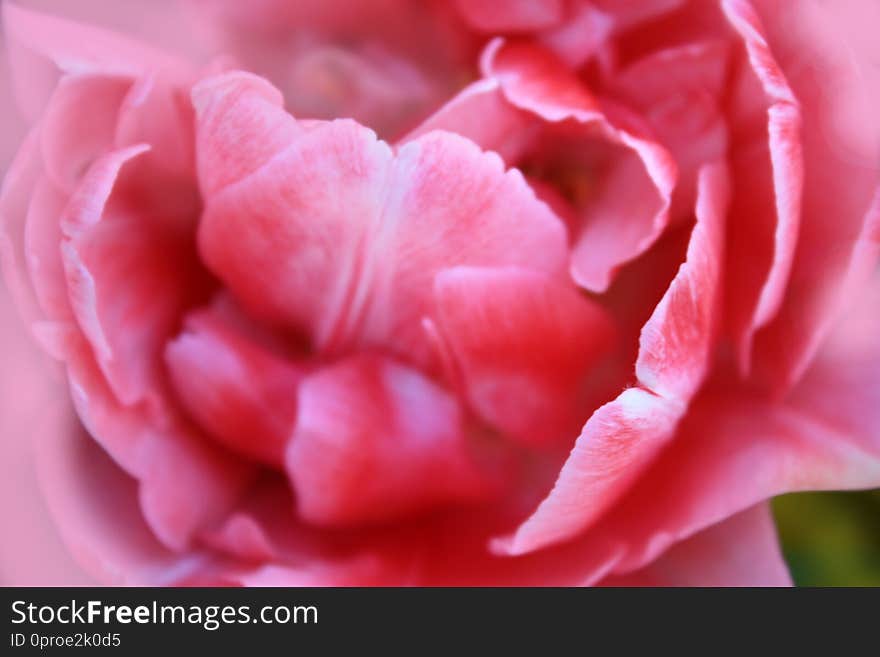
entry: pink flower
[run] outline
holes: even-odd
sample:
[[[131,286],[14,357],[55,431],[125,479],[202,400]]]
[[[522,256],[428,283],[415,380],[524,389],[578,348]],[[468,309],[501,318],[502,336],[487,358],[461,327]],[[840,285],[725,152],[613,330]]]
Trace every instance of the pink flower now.
[[[416,4],[405,1],[295,4],[268,0],[255,4],[207,2],[214,41],[234,50],[235,63],[172,56],[114,34],[6,5],[4,17],[14,89],[32,128],[7,173],[1,196],[3,273],[35,341],[61,365],[75,414],[48,412],[36,447],[47,501],[74,559],[102,583],[300,585],[499,584],[787,584],[766,499],[791,490],[880,487],[880,274],[879,121],[868,111],[880,90],[871,40],[846,37],[869,6],[856,1],[833,30],[817,4],[795,15],[787,3],[694,0]]]

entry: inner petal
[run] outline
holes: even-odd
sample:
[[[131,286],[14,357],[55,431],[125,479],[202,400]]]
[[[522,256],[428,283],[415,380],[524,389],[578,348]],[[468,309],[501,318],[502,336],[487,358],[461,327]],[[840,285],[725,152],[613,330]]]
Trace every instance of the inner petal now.
[[[482,500],[494,491],[494,476],[478,467],[466,443],[462,411],[455,399],[417,371],[385,358],[361,354],[307,377],[300,386],[298,419],[286,456],[287,471],[296,494],[298,511],[305,521],[325,526],[345,527],[389,521],[444,505]]]

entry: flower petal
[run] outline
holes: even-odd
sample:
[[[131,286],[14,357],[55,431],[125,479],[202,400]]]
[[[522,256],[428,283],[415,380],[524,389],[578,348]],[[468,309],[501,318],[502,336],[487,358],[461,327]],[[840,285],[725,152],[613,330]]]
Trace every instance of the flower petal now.
[[[782,303],[791,270],[800,231],[804,170],[801,133],[802,115],[801,109],[765,38],[763,26],[747,0],[731,0],[722,4],[725,15],[744,43],[751,69],[745,73],[745,88],[734,103],[733,129],[736,135],[732,159],[736,190],[733,203],[728,267],[731,271],[729,297],[731,329],[738,343],[740,367],[747,373],[750,369],[752,343],[755,333],[772,319]]]
[[[308,522],[330,526],[347,526],[391,520],[436,506],[484,498],[490,488],[485,476],[478,471],[464,441],[463,418],[456,400],[416,371],[389,360],[370,356],[358,356],[305,378],[300,387],[298,418],[287,455],[287,469],[295,491],[299,515]]]
[[[184,321],[184,330],[165,348],[165,359],[172,385],[185,409],[207,433],[235,452],[279,468],[283,462],[283,452],[296,418],[296,396],[298,384],[304,373],[302,368],[276,354],[229,325],[214,308],[191,312]]]
[[[525,270],[458,267],[440,272],[435,281],[438,329],[448,344],[472,407],[486,421],[512,437],[527,444],[539,444],[569,438],[585,420],[581,414],[591,391],[589,386],[590,370],[613,345],[613,326],[598,304],[546,276]]]
[[[565,122],[581,125],[585,135],[594,135],[605,144],[603,150],[608,151],[606,173],[600,178],[598,194],[579,208],[581,225],[575,235],[572,257],[572,274],[578,283],[593,291],[604,291],[620,265],[644,252],[662,233],[667,223],[670,198],[677,179],[676,166],[668,152],[651,139],[612,121],[576,78],[567,72],[561,64],[547,52],[532,46],[494,41],[483,55],[482,67],[485,76],[497,79],[505,96],[513,106],[531,113],[548,126]]]
[[[608,577],[600,583],[605,586],[745,587],[791,586],[791,577],[781,552],[771,509],[765,502],[740,512],[674,545],[657,559],[643,569],[627,575]]]
[[[420,321],[431,309],[434,273],[454,265],[517,265],[559,275],[565,258],[564,227],[534,195],[517,172],[505,172],[497,156],[481,153],[474,145],[454,135],[432,132],[404,145],[395,158],[389,147],[367,130],[350,121],[316,122],[250,175],[209,198],[200,228],[200,248],[206,263],[257,316],[306,330],[320,350],[345,351],[355,345],[389,347],[422,364],[431,354]],[[230,84],[215,82],[209,92],[245,99],[249,92],[230,78]],[[235,135],[217,133],[215,149],[230,148],[239,138]]]
[[[759,374],[778,392],[790,387],[803,375],[841,310],[873,270],[880,255],[880,193],[877,156],[880,146],[880,123],[876,111],[880,85],[872,67],[878,56],[878,46],[869,27],[877,22],[877,6],[872,3],[841,3],[833,8],[815,2],[798,11],[784,3],[760,2],[753,3],[767,28],[766,38],[802,107],[805,173],[800,233],[785,297],[774,318],[757,337],[754,362]]]
[[[185,67],[174,58],[108,31],[25,9],[13,3],[4,3],[3,14],[16,99],[27,116],[34,120],[46,105],[62,74],[98,74],[112,76],[134,77],[152,71],[160,71],[180,76],[185,75]]]
[[[642,387],[631,388],[595,412],[584,427],[552,490],[528,519],[509,537],[494,541],[493,548],[501,554],[522,554],[570,538],[596,522],[633,484],[657,457],[673,436],[677,425],[708,368],[714,334],[712,309],[718,303],[722,241],[727,179],[723,164],[705,167],[701,174],[697,208],[698,222],[692,233],[686,260],[642,332],[637,372]]]
[[[162,543],[177,551],[188,546],[196,533],[222,518],[230,509],[253,474],[251,468],[210,444],[177,417],[170,408],[153,408],[143,404],[128,406],[120,404],[95,362],[90,346],[73,326],[57,334],[57,340],[67,365],[71,394],[78,416],[88,431],[122,469],[138,480],[140,504],[146,521]]]
[[[177,217],[158,216],[142,198],[130,199],[120,181],[127,163],[144,151],[144,147],[132,147],[103,156],[91,168],[69,203],[61,222],[66,238],[61,248],[72,306],[80,325],[94,347],[98,362],[114,391],[124,403],[134,403],[157,394],[161,351],[175,326],[182,308],[202,293],[203,280],[195,257],[189,224],[179,225]]]

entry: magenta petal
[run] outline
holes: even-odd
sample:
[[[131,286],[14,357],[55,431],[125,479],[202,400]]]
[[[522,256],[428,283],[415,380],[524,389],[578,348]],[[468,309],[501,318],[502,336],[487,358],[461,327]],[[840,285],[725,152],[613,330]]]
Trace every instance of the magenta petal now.
[[[283,451],[292,430],[296,416],[296,399],[298,384],[304,373],[302,368],[282,358],[228,324],[215,309],[191,312],[184,321],[184,331],[168,344],[165,350],[165,359],[173,386],[185,409],[208,434],[216,438],[231,450],[270,465],[280,467],[283,462]]]
[[[613,327],[603,309],[568,285],[559,283],[549,277],[525,270],[458,267],[441,272],[436,278],[437,326],[450,348],[456,370],[472,406],[483,419],[513,438],[528,444],[539,444],[568,438],[584,422],[583,409],[587,405],[590,371],[614,342]]]
[[[439,505],[479,499],[488,492],[488,485],[471,460],[465,441],[462,413],[455,399],[416,371],[389,360],[370,356],[358,356],[308,376],[300,386],[298,418],[287,455],[287,469],[295,492],[299,516],[311,523],[332,526],[347,526],[390,520]]]

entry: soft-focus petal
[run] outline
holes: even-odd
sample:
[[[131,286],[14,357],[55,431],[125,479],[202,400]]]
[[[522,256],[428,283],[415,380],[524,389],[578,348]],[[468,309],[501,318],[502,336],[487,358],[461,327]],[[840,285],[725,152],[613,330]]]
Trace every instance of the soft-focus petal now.
[[[876,264],[880,247],[880,169],[876,160],[880,147],[880,120],[876,111],[880,88],[874,65],[878,56],[878,43],[868,26],[876,23],[879,11],[873,2],[836,2],[834,8],[817,3],[808,3],[799,10],[785,2],[763,1],[753,3],[766,28],[766,38],[802,107],[805,174],[800,234],[785,297],[774,320],[757,336],[754,362],[760,375],[778,390],[791,386],[803,374],[842,307]]]
[[[235,452],[274,466],[282,466],[284,447],[292,430],[296,415],[296,399],[298,383],[304,374],[303,368],[285,359],[231,326],[214,308],[192,312],[184,319],[184,331],[168,344],[165,350],[165,359],[173,386],[185,409],[207,433]]]
[[[440,505],[483,498],[492,484],[480,473],[466,445],[462,413],[456,400],[418,372],[386,359],[361,355],[308,376],[300,386],[298,415],[287,456],[287,469],[295,491],[299,516],[318,525],[341,526],[387,521]]]
[[[175,75],[185,75],[185,68],[174,58],[108,31],[24,9],[11,2],[5,2],[3,9],[3,21],[6,32],[16,97],[25,114],[31,118],[36,118],[45,106],[62,74],[99,74],[113,76],[134,77],[152,71],[171,72]]]
[[[736,0],[722,4],[727,19],[744,43],[748,63],[742,63],[740,87],[730,109],[734,142],[731,159],[737,193],[733,200],[728,266],[731,273],[728,294],[729,323],[738,347],[740,367],[749,372],[753,335],[774,316],[782,302],[791,269],[799,234],[804,178],[801,127],[803,113],[765,38],[763,26],[747,0]]]
[[[667,445],[692,396],[706,374],[714,338],[713,309],[718,302],[728,181],[725,167],[713,164],[701,172],[697,208],[698,221],[692,233],[686,260],[642,332],[637,373],[641,386],[624,391],[618,398],[597,410],[586,424],[552,490],[535,511],[510,537],[495,542],[494,546],[500,553],[521,554],[572,537],[592,524],[621,497]]]
[[[593,301],[577,293],[573,288],[536,273],[514,269],[487,269],[459,267],[441,272],[436,279],[437,325],[451,352],[455,370],[474,409],[485,420],[508,435],[527,444],[539,444],[569,438],[584,421],[583,415],[590,392],[590,369],[598,363],[613,344],[613,327],[604,311]]]
[[[608,586],[740,587],[769,586],[778,587],[791,585],[791,577],[781,552],[771,509],[766,502],[743,511],[673,546],[648,566],[631,574],[606,578],[599,585]]]
[[[97,366],[89,346],[74,327],[60,328],[56,340],[67,365],[71,396],[81,421],[92,436],[122,468],[139,482],[139,498],[145,519],[163,544],[180,551],[189,544],[195,533],[223,517],[241,493],[252,473],[249,467],[210,444],[168,409],[151,409],[143,405],[125,406],[119,403]]]
[[[61,221],[66,238],[61,247],[72,307],[81,327],[93,346],[99,364],[114,391],[125,404],[155,397],[163,346],[175,327],[181,309],[201,294],[203,281],[195,257],[191,221],[180,226],[177,217],[161,217],[140,199],[132,202],[120,188],[120,178],[127,163],[144,151],[142,146],[114,151],[98,160],[84,178],[71,200]]]

